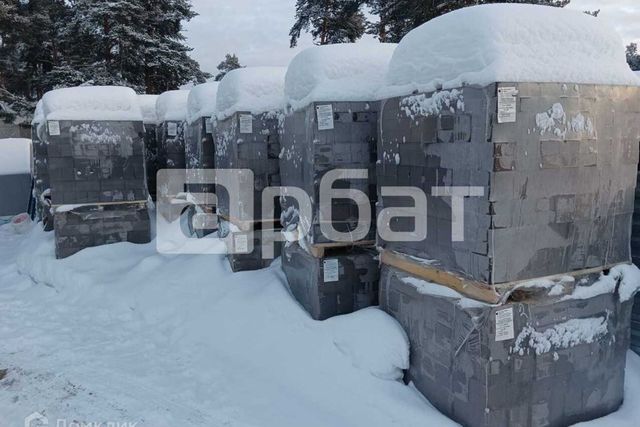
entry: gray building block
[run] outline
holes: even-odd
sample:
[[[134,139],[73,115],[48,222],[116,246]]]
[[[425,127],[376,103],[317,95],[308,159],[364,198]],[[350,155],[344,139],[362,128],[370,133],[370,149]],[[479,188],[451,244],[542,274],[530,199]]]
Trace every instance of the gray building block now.
[[[624,373],[629,339],[629,322],[632,311],[632,301],[621,303],[617,294],[606,294],[583,300],[559,300],[548,297],[493,306],[452,297],[429,288],[427,283],[383,264],[380,283],[380,307],[398,320],[408,334],[411,347],[410,366],[405,379],[412,382],[431,402],[440,411],[463,425],[475,427],[523,426],[564,426],[600,417],[617,410],[623,400]],[[598,326],[582,329],[566,322],[590,322],[595,319]],[[578,330],[586,334],[581,339]],[[592,277],[588,285],[597,279]]]
[[[264,235],[261,228],[253,229],[253,233],[246,231],[241,231],[237,230],[226,221],[220,218],[219,231],[220,236],[224,238],[228,253],[227,258],[233,272],[258,270],[270,266],[274,259],[281,255],[283,245],[281,241],[277,241],[273,237],[274,234],[279,234],[281,230],[273,229],[266,229]],[[272,258],[263,256],[263,242],[273,246],[274,253]]]
[[[428,211],[420,221],[427,221],[428,238],[418,242],[378,242],[383,248],[438,261],[440,268],[486,283],[499,284],[630,261],[629,243],[640,139],[640,87],[569,85],[546,83],[497,83],[484,87],[470,86],[458,89],[458,94],[445,91],[384,100],[381,105],[377,176],[379,186],[409,185],[422,188],[427,195]],[[431,196],[433,186],[471,186],[484,188],[484,197],[465,197],[464,242],[451,242],[452,215],[450,198]],[[513,87],[517,90],[515,123],[498,123],[498,88]],[[398,196],[379,200],[378,210],[409,203]],[[412,229],[412,222],[400,218],[393,221],[403,228]]]
[[[323,258],[316,258],[303,249],[296,243],[286,245],[283,249],[282,267],[287,279],[291,292],[296,299],[311,316],[314,320],[323,320],[335,316],[350,313],[366,307],[377,305],[378,291],[379,265],[376,258],[377,252],[371,249],[355,248],[341,248],[332,252],[327,252]]]
[[[323,235],[320,229],[320,182],[327,172],[336,169],[349,169],[368,170],[369,180],[340,180],[333,187],[338,188],[353,188],[364,192],[371,201],[372,218],[375,218],[376,187],[375,170],[379,102],[326,102],[312,104],[302,110],[289,113],[285,116],[281,134],[282,151],[280,155],[280,168],[283,186],[297,187],[302,189],[311,197],[312,207],[312,218],[301,218],[297,215],[283,218],[283,226],[293,228],[297,225],[297,221],[302,220],[311,225],[307,240],[312,244],[333,242]],[[332,226],[343,234],[357,228],[358,210],[355,203],[348,200],[336,199],[331,205],[324,208],[332,210]],[[333,113],[333,129],[319,129],[317,108],[330,105]],[[297,204],[292,198],[282,197],[283,211],[288,208],[299,209]],[[375,236],[375,222],[368,235],[362,240],[373,240]]]

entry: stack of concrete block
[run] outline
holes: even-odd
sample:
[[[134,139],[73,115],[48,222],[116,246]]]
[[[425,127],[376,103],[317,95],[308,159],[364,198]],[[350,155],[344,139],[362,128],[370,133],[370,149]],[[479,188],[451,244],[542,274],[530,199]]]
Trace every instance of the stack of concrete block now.
[[[567,46],[600,30],[597,23],[579,13],[527,5],[492,5],[461,9],[417,28],[399,44],[391,64],[380,112],[378,187],[418,187],[426,194],[427,210],[416,217],[391,218],[385,225],[395,231],[413,232],[414,241],[378,238],[383,266],[380,305],[405,327],[412,347],[408,378],[440,411],[467,426],[523,425],[567,425],[605,415],[617,409],[623,400],[624,372],[632,306],[627,294],[602,292],[597,276],[611,268],[630,269],[630,240],[640,137],[640,89],[623,56],[588,45],[589,62],[569,58]],[[379,195],[379,210],[414,206],[414,201],[395,192],[393,197]],[[529,39],[521,25],[512,25],[516,15],[525,17],[537,34],[549,34],[549,40]],[[540,52],[557,60],[551,68],[534,66],[538,56],[530,52]],[[468,29],[452,40],[446,30],[464,22]],[[620,41],[618,35],[604,31],[598,36],[616,46]],[[505,40],[529,40],[525,46],[503,48]],[[465,298],[451,298],[452,289],[492,305]],[[426,239],[415,232],[416,221],[427,228]],[[559,278],[568,277],[579,284],[574,291]],[[601,74],[601,62],[610,63],[610,75]],[[493,58],[489,65],[475,63],[474,58]],[[551,284],[551,290],[540,295],[540,290]]]
[[[368,249],[375,242],[375,219],[368,229],[362,229],[360,210],[355,200],[338,198],[322,203],[330,194],[321,195],[321,182],[328,173],[341,169],[368,173],[365,178],[339,179],[330,188],[355,190],[369,198],[367,208],[374,220],[377,191],[375,171],[378,128],[379,103],[375,96],[396,45],[379,44],[369,49],[353,45],[321,46],[307,49],[294,58],[288,69],[285,90],[287,110],[281,131],[282,151],[280,157],[280,168],[284,193],[282,199],[282,226],[300,242],[290,243],[284,248],[282,265],[292,293],[314,319],[321,320],[377,304],[378,263],[375,251]],[[301,188],[309,197],[312,209],[308,218],[299,208],[299,203],[285,191],[287,187]],[[329,226],[340,234],[353,236],[347,241],[338,241],[322,232],[322,227]]]
[[[156,106],[158,119],[157,129],[159,164],[160,169],[185,169],[186,164],[185,157],[185,140],[187,105],[189,91],[185,90],[175,90],[162,93],[157,100]]]
[[[640,170],[639,168],[636,190],[632,223],[631,249],[632,261],[636,266],[640,264]],[[640,355],[640,295],[637,294],[631,317],[631,349]]]
[[[217,95],[218,82],[210,82],[193,87],[189,93],[187,108],[187,124],[185,142],[185,152],[187,175],[187,180],[204,181],[204,174],[200,171],[204,169],[215,169],[215,148],[214,143],[216,94]],[[190,207],[189,212],[189,223],[196,236],[203,237],[212,233],[218,228],[216,215],[215,190],[215,183],[206,183],[198,184],[190,183],[187,188],[188,192],[199,193],[198,199],[204,202]]]
[[[158,95],[139,95],[138,99],[143,118],[144,131],[145,165],[147,180],[147,187],[152,200],[156,201],[157,183],[157,173],[160,168],[160,162],[158,150],[158,139],[157,135],[158,121],[158,116],[156,106]]]
[[[297,244],[291,243],[283,247],[282,265],[293,295],[314,320],[324,320],[334,316],[350,313],[366,307],[377,305],[378,297],[379,263],[376,258],[376,251],[370,248],[360,248],[356,247],[328,252],[322,257],[315,257]]]
[[[45,230],[50,231],[53,229],[53,219],[50,208],[50,198],[48,195],[49,186],[47,146],[39,134],[39,127],[44,121],[42,101],[37,102],[31,129],[33,157],[33,166],[32,170],[34,182],[33,195],[35,199],[36,207],[36,216],[37,220],[42,222]]]
[[[150,223],[146,205],[148,195],[146,182],[142,116],[136,94],[128,88],[116,87],[78,87],[51,91],[44,95],[43,104],[45,121],[42,134],[47,147],[48,167],[54,216],[57,258],[64,258],[87,247],[122,241],[144,243],[150,241]]]
[[[237,183],[246,194],[241,194],[248,204],[232,201],[233,195],[222,185],[216,184],[217,209],[221,224],[221,235],[227,239],[230,262],[235,271],[261,268],[271,263],[272,259],[264,259],[261,249],[263,235],[269,235],[280,229],[280,210],[279,197],[274,197],[274,210],[263,216],[262,194],[267,187],[279,187],[281,183],[278,156],[281,150],[278,130],[283,108],[283,90],[285,69],[278,67],[254,67],[234,70],[227,74],[220,83],[217,94],[217,120],[215,134],[215,165],[218,170],[238,169],[249,170],[253,175],[251,182],[244,181],[243,174],[236,174]],[[252,232],[255,240],[254,249],[251,253],[237,253],[236,237],[243,242],[240,247],[244,247],[245,236],[246,232]],[[226,226],[224,222],[229,222],[233,227]]]
[[[4,224],[5,222],[10,220],[13,216],[27,212],[32,212],[32,169],[33,165],[32,150],[32,143],[31,139],[23,138],[9,138],[0,140],[0,223]]]
[[[463,297],[448,288],[424,281],[389,266],[382,266],[380,304],[383,309],[399,321],[408,334],[411,345],[411,364],[406,376],[429,400],[438,410],[465,426],[554,426],[569,425],[603,416],[618,409],[623,402],[625,362],[629,341],[628,327],[632,305],[632,300],[622,301],[618,293],[604,293],[584,299],[571,294],[564,298],[549,296],[550,287],[533,300],[509,303],[499,306],[484,304]],[[597,275],[586,277],[582,287],[591,285],[598,279]]]

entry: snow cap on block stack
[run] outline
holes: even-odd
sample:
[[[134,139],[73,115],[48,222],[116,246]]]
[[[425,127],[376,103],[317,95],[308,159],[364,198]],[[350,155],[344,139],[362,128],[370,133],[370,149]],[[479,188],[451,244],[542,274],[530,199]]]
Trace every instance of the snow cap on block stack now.
[[[216,106],[218,119],[223,120],[238,112],[249,112],[253,114],[258,114],[283,110],[284,106],[284,80],[286,72],[286,67],[248,67],[230,71],[221,81],[218,89]]]
[[[179,122],[186,121],[187,111],[187,104],[189,92],[188,90],[174,90],[162,93],[158,98],[156,104],[156,108],[158,119],[158,123],[161,123],[171,121],[177,121]]]
[[[158,95],[148,95],[144,94],[142,95],[138,95],[138,100],[143,118],[143,122],[146,124],[157,124],[158,120],[156,105]]]
[[[376,99],[376,94],[383,84],[389,62],[397,45],[380,43],[372,44],[357,43],[359,44],[337,44],[311,47],[301,52],[294,58],[289,66],[286,77],[285,91],[286,101],[288,105],[295,109],[301,109],[314,102],[365,101],[371,101]]]
[[[384,98],[407,95],[414,91],[427,92],[440,88],[449,89],[469,85],[486,85],[497,82],[524,82],[623,85],[639,85],[626,61],[623,41],[616,31],[602,18],[595,18],[580,11],[545,6],[514,4],[493,4],[463,8],[436,18],[411,31],[401,41],[393,56],[387,76],[387,83],[380,96]]]
[[[45,94],[42,100],[43,104],[43,114],[45,120],[96,121],[143,121],[138,101],[138,95],[130,88],[114,86],[82,86],[52,90]]]
[[[189,93],[187,107],[187,122],[190,124],[199,119],[205,117],[213,117],[216,112],[216,102],[219,83],[217,82],[207,82],[193,87]]]
[[[37,103],[34,113],[33,119],[31,123],[33,125],[37,125],[43,123],[45,119],[44,116],[43,102],[41,98]]]

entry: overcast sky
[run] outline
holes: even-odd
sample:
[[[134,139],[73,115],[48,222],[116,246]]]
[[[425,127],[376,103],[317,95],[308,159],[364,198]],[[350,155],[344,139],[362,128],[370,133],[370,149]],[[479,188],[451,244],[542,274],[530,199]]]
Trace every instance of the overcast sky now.
[[[307,36],[301,40],[297,49],[289,49],[289,30],[292,25],[295,11],[295,0],[192,0],[195,11],[200,15],[187,24],[187,32],[188,44],[195,49],[192,54],[204,70],[214,73],[217,65],[227,52],[237,53],[243,65],[279,65],[286,66],[290,60],[300,49],[311,45],[311,39]],[[592,10],[601,9],[601,17],[611,20],[617,27],[626,42],[640,41],[640,0],[572,0],[569,7],[582,10]]]

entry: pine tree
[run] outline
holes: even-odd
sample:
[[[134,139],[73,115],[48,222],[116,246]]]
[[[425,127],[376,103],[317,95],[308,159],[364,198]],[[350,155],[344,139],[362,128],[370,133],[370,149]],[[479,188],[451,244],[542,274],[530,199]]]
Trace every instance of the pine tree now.
[[[354,42],[363,36],[366,29],[366,18],[361,10],[364,0],[297,0],[296,7],[296,20],[290,31],[290,46],[295,47],[303,31],[311,33],[314,43],[321,45],[335,43]]]
[[[382,42],[399,42],[409,31],[434,18],[460,8],[479,4],[498,3],[523,3],[538,4],[559,7],[565,7],[571,0],[364,0],[374,15],[378,15],[379,21],[368,24],[368,32],[375,35]]]
[[[244,67],[240,63],[238,58],[236,54],[226,54],[225,58],[217,67],[219,73],[215,76],[215,81],[219,81],[223,79],[226,74],[230,71]]]
[[[638,51],[638,47],[636,43],[631,43],[626,49],[626,54],[627,60],[632,70],[636,71],[640,71],[640,54]]]

